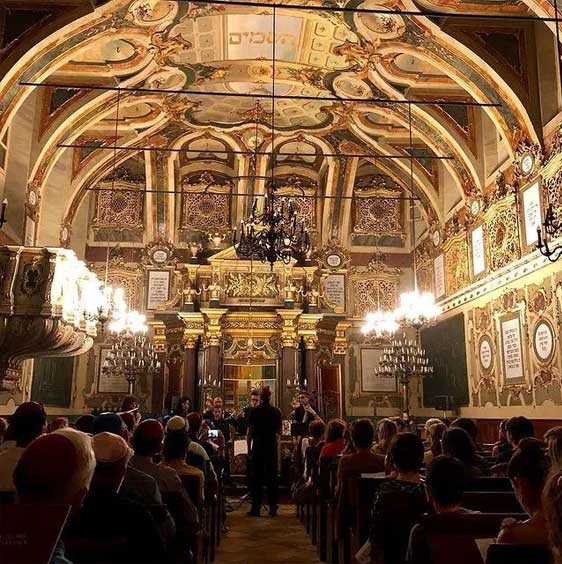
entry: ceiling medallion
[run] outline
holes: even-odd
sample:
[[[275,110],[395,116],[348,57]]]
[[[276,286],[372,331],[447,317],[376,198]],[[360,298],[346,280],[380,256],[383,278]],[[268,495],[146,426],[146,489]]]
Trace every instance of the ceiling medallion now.
[[[262,213],[258,213],[258,202],[255,198],[251,214],[247,219],[241,221],[239,241],[237,237],[236,227],[233,231],[233,244],[239,257],[247,259],[257,259],[263,262],[268,262],[272,269],[275,262],[280,261],[288,265],[294,260],[304,259],[310,249],[310,236],[304,218],[298,221],[298,213],[290,198],[280,197],[276,194],[277,186],[271,181],[267,187],[267,191],[264,201]]]

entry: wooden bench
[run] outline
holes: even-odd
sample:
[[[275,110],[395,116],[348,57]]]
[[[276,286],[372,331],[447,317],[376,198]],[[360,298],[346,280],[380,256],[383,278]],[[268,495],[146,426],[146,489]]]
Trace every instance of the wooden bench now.
[[[476,539],[495,539],[499,532],[503,521],[508,518],[523,519],[527,516],[523,514],[495,513],[497,514],[443,514],[427,517],[422,523],[430,550],[433,564],[485,564],[476,542]]]

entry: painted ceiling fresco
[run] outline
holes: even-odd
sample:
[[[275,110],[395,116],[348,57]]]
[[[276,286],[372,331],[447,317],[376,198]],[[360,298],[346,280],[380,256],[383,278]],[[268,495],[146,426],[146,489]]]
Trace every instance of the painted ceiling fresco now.
[[[490,29],[482,40],[494,46],[496,58],[484,60],[446,29],[440,17],[418,17],[392,12],[424,9],[438,12],[549,15],[546,1],[484,0],[411,0],[321,1],[289,0],[274,10],[266,0],[251,6],[164,0],[115,0],[98,3],[98,7],[51,33],[4,69],[0,87],[0,135],[35,88],[21,82],[58,84],[39,90],[44,101],[39,147],[27,184],[37,193],[66,151],[75,151],[71,198],[63,203],[65,221],[70,223],[88,188],[104,179],[115,159],[122,163],[149,148],[186,149],[187,153],[158,152],[159,158],[174,159],[161,185],[181,183],[181,173],[213,168],[230,177],[276,172],[282,176],[295,172],[316,183],[323,194],[352,194],[360,173],[383,178],[405,194],[413,188],[425,219],[443,221],[446,213],[439,181],[439,168],[446,172],[457,201],[485,187],[478,163],[482,153],[474,142],[476,116],[484,112],[496,128],[509,156],[521,139],[538,142],[537,130],[524,99],[516,93],[517,87],[502,78],[501,68],[510,66],[521,75],[526,74],[524,56],[509,61],[509,36],[505,42]],[[344,204],[332,202],[320,210],[328,239],[350,211]],[[20,48],[13,37],[3,48]],[[436,104],[410,104],[406,101],[440,101]],[[467,102],[488,104],[483,108],[467,106]],[[117,142],[117,155],[105,148]],[[71,89],[92,84],[102,89]],[[263,181],[249,188],[264,191]],[[450,160],[436,161],[434,156],[451,156]],[[241,179],[239,188],[248,189],[248,183]],[[344,8],[357,8],[371,12],[354,12]],[[416,153],[410,169],[410,153]],[[81,149],[65,145],[87,145]],[[242,215],[242,204],[235,206]]]

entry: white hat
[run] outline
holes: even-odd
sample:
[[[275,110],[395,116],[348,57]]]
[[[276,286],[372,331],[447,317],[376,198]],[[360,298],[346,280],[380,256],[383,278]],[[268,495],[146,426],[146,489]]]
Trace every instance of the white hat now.
[[[130,458],[132,451],[127,444],[125,440],[121,437],[112,433],[107,432],[103,432],[96,435],[92,438],[92,445],[97,463],[113,463],[124,459],[125,457]]]
[[[172,431],[189,430],[189,425],[187,421],[182,417],[177,415],[170,418],[167,423],[166,428],[167,431]]]

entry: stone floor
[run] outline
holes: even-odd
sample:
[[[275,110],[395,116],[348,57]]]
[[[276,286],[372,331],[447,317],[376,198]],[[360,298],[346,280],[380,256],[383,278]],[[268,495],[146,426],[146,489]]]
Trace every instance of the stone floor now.
[[[315,548],[311,545],[310,540],[306,535],[303,527],[297,519],[294,507],[286,505],[280,506],[279,515],[275,518],[264,516],[260,518],[254,518],[246,516],[249,506],[245,505],[228,516],[228,523],[230,530],[221,543],[215,563],[220,564],[248,564],[279,563],[320,564]]]

